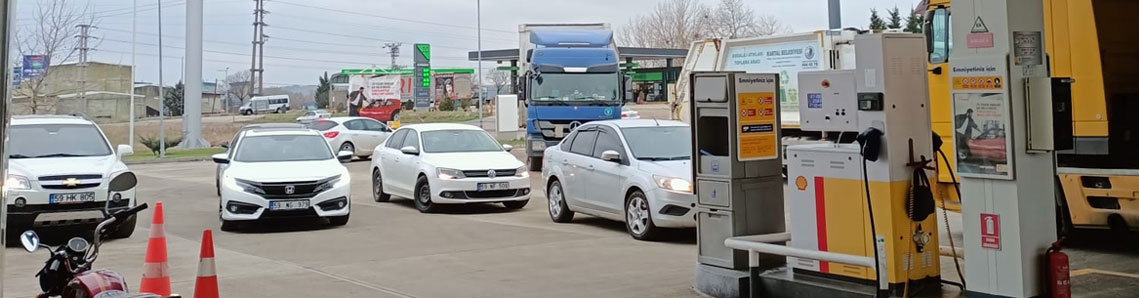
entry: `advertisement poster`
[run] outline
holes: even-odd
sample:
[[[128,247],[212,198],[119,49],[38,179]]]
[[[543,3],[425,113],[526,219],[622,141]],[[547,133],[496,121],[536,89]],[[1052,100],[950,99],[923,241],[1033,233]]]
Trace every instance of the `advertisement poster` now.
[[[1011,155],[1012,141],[1009,131],[1011,122],[1008,103],[1003,93],[957,93],[953,95],[954,113],[955,148],[957,153],[957,164],[956,169],[961,176],[966,177],[1013,179]]]
[[[397,116],[401,101],[403,80],[400,75],[388,75],[376,76],[358,75],[349,77],[349,88],[350,92],[354,92],[363,86],[364,89],[365,99],[361,105],[359,111],[359,116],[370,118],[385,122],[398,120]]]
[[[435,93],[436,102],[439,102],[439,99],[454,99],[458,98],[455,87],[454,80],[455,78],[451,75],[447,75],[439,74],[434,76],[436,81],[435,88],[436,88]]]
[[[41,77],[44,75],[49,64],[49,57],[45,55],[24,55],[23,57],[22,72],[23,78],[36,78]]]
[[[724,71],[744,71],[748,73],[778,73],[780,77],[780,106],[783,111],[798,111],[799,106],[798,85],[797,78],[799,72],[822,70],[821,53],[816,40],[735,47],[727,49],[724,67]]]

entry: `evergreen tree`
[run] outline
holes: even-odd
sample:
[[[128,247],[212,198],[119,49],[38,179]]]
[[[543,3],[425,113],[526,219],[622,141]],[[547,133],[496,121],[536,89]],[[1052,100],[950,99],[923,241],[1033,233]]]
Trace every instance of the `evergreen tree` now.
[[[916,33],[922,33],[924,25],[924,15],[920,14],[912,14],[907,18],[906,23],[905,32]]]
[[[184,91],[185,91],[183,82],[179,81],[173,89],[165,89],[166,93],[164,97],[163,102],[167,109],[166,116],[180,116],[183,114],[184,106]]]
[[[884,30],[887,28],[884,20],[880,17],[875,9],[871,9],[870,23],[869,28],[871,30]]]
[[[895,8],[888,10],[889,19],[889,23],[886,28],[893,29],[901,29],[902,27],[900,13],[899,9],[896,6]]]
[[[326,71],[322,77],[318,77],[319,83],[315,93],[315,100],[317,107],[323,109],[328,107],[329,103],[329,94],[331,87],[330,83],[330,79]]]

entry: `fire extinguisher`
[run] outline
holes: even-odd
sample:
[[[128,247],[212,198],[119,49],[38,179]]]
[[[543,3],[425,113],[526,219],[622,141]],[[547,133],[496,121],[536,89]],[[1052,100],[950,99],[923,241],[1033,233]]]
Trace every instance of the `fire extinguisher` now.
[[[1061,243],[1064,239],[1060,239],[1052,244],[1046,251],[1046,256],[1048,268],[1048,273],[1049,291],[1052,298],[1071,298],[1071,288],[1069,270],[1069,259],[1067,255],[1061,251]]]

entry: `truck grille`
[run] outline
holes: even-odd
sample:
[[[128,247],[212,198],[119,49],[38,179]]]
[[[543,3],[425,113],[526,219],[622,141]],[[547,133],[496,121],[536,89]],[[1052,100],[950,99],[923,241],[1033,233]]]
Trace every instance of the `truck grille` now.
[[[584,123],[584,121],[574,120],[537,120],[535,122],[537,127],[542,134],[544,139],[549,140],[559,140],[570,133],[572,129]],[[559,137],[555,130],[560,126],[562,130],[561,136]],[[577,125],[574,125],[576,121]]]

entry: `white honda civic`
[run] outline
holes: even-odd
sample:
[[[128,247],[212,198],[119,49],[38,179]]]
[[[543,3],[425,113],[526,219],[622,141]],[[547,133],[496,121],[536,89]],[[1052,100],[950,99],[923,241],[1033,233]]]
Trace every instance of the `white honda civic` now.
[[[484,130],[471,125],[434,123],[411,125],[401,128],[374,150],[377,157],[372,159],[373,197],[378,202],[388,201],[391,195],[395,195],[413,199],[418,210],[425,213],[437,210],[439,204],[492,203],[501,203],[508,209],[521,209],[528,203],[530,196],[529,174],[523,163],[508,152],[512,148],[508,145],[501,145]]]
[[[228,164],[220,179],[221,196],[219,205],[222,230],[235,230],[236,223],[276,218],[315,217],[327,218],[332,225],[343,225],[348,222],[350,211],[350,173],[340,162],[351,158],[351,152],[340,152],[336,154],[317,131],[301,128],[253,128],[245,133],[240,141],[232,148],[233,154],[222,153],[212,156],[215,163]]]

